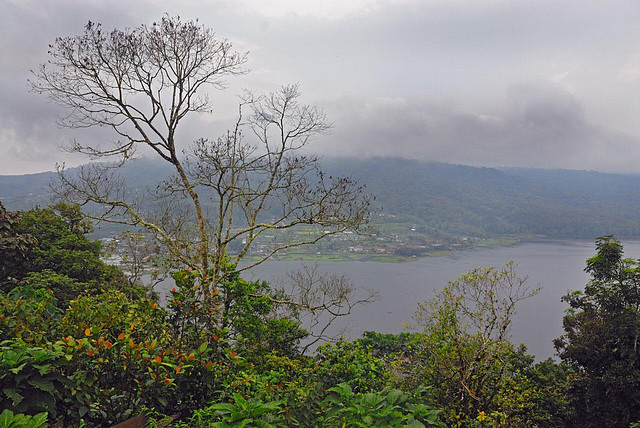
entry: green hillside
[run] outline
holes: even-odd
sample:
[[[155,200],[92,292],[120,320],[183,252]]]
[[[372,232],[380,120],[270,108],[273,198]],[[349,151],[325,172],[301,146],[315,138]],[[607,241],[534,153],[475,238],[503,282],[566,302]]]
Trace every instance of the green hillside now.
[[[392,158],[357,159],[353,158],[329,158],[322,161],[328,175],[349,175],[366,185],[369,192],[375,194],[377,207],[384,214],[398,217],[398,221],[404,221],[424,227],[433,233],[458,236],[488,237],[529,234],[556,237],[592,238],[605,234],[614,234],[620,237],[640,237],[640,176],[607,174],[590,171],[527,169],[515,168],[485,168]],[[47,204],[50,199],[48,184],[56,176],[52,172],[18,176],[0,176],[0,198],[9,209],[20,209]],[[143,159],[123,167],[122,174],[132,189],[153,188],[170,174],[170,169],[161,163]]]
[[[451,234],[478,236],[489,236],[511,234],[532,234],[559,237],[581,237],[592,238],[609,232],[622,237],[640,237],[640,176],[608,174],[586,171],[482,168],[440,163],[428,163],[396,158],[360,159],[332,159],[325,162],[329,174],[348,173],[368,186],[369,191],[377,195],[377,202],[390,214],[410,216],[423,224]]]

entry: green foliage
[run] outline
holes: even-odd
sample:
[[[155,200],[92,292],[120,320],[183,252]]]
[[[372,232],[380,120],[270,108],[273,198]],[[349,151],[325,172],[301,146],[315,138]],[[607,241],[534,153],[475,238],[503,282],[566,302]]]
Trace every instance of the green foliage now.
[[[0,206],[0,291],[8,292],[19,284],[29,284],[35,289],[48,289],[52,291],[59,308],[65,308],[71,300],[83,293],[99,293],[101,289],[122,287],[127,283],[123,274],[117,268],[107,265],[100,258],[102,245],[97,241],[91,241],[83,235],[92,229],[84,220],[77,206],[59,204],[54,207],[43,209],[38,208],[17,213],[8,213]],[[133,290],[136,295],[144,295],[144,290],[138,287]]]
[[[424,331],[414,341],[412,356],[396,365],[403,375],[399,381],[406,389],[421,385],[433,385],[436,403],[444,409],[444,418],[453,425],[465,426],[477,423],[479,415],[484,424],[501,424],[508,419],[510,426],[535,426],[535,415],[539,407],[530,397],[536,393],[537,386],[529,381],[523,370],[531,366],[533,359],[526,355],[524,348],[516,350],[509,340],[509,328],[518,302],[535,295],[540,289],[529,289],[526,285],[526,278],[519,277],[515,272],[513,263],[509,263],[500,269],[479,268],[462,275],[460,279],[450,283],[429,302],[419,305],[415,318]]]
[[[188,423],[178,425],[178,427],[201,428],[207,428],[211,427],[218,428],[269,428],[279,426],[283,426],[281,414],[283,410],[281,403],[275,402],[263,402],[259,400],[251,399],[247,400],[241,394],[234,393],[232,402],[222,403],[215,403],[203,409],[195,411]]]
[[[267,282],[252,282],[243,280],[235,270],[236,266],[228,262],[223,266],[224,278],[217,284],[217,288],[209,290],[207,284],[208,277],[197,272],[188,269],[176,272],[173,276],[177,286],[171,292],[172,299],[169,305],[171,315],[170,324],[181,327],[180,337],[190,337],[196,341],[188,346],[194,346],[202,340],[214,339],[216,343],[224,336],[227,340],[235,342],[236,350],[254,362],[261,363],[264,355],[275,353],[282,356],[295,356],[299,354],[298,346],[302,338],[306,337],[308,333],[300,327],[299,321],[285,316],[279,312],[274,300],[281,297],[271,289]]]
[[[26,272],[37,272],[46,269],[65,274],[82,282],[86,282],[101,276],[103,267],[99,260],[100,250],[100,244],[96,241],[90,241],[83,236],[83,230],[75,227],[73,222],[57,213],[51,208],[35,209],[23,212],[17,226],[17,230],[21,233],[30,233],[37,241],[37,245],[28,260]]]
[[[234,392],[229,401],[214,403],[202,409],[194,411],[191,417],[185,422],[173,424],[174,427],[194,428],[215,427],[256,427],[260,428],[294,426],[333,427],[447,427],[439,419],[439,411],[432,405],[426,389],[420,388],[409,394],[389,387],[379,391],[355,394],[349,385],[343,383],[329,389],[321,396],[313,396],[313,407],[319,411],[309,415],[309,409],[291,409],[288,401],[266,401],[257,397],[250,398]],[[152,419],[152,426],[160,421]]]
[[[165,322],[166,313],[157,303],[145,298],[137,300],[131,300],[124,292],[113,290],[107,290],[99,294],[87,296],[81,296],[71,302],[61,321],[63,336],[84,337],[86,329],[98,328],[102,336],[113,341],[120,335],[124,333],[127,337],[131,337],[138,342],[150,338],[161,338],[168,328]]]
[[[50,290],[36,289],[29,285],[17,287],[7,294],[0,293],[0,340],[17,338],[29,343],[40,343],[44,340],[55,337],[56,331],[56,325],[62,312],[56,305],[57,301]]]
[[[1,367],[0,384],[3,388],[5,404],[16,411],[46,410],[56,420],[64,420],[64,426],[106,426],[129,418],[145,407],[169,414],[203,406],[223,390],[225,379],[233,379],[240,359],[235,352],[221,347],[213,339],[211,345],[206,341],[184,336],[192,334],[168,323],[171,314],[156,303],[147,299],[130,300],[123,292],[108,290],[100,294],[80,297],[72,301],[62,317],[58,315],[59,310],[53,306],[52,332],[62,338],[51,342],[45,335],[35,336],[30,332],[29,339],[35,338],[34,342],[43,343],[42,347],[30,346],[23,342],[6,342],[5,367]],[[18,319],[24,325],[32,321],[24,313],[37,315],[42,302],[23,297],[14,302],[10,295],[5,298],[4,321]],[[32,310],[11,316],[6,309],[6,302],[13,302]],[[27,288],[33,295],[43,294],[53,300],[50,291]],[[18,328],[14,326],[13,333],[9,331],[6,335],[17,334]],[[25,336],[28,329],[23,327],[21,335]],[[188,343],[198,343],[189,348]]]
[[[640,335],[640,265],[637,259],[623,259],[623,246],[611,236],[603,236],[596,241],[597,254],[588,260],[586,270],[592,278],[583,291],[568,293],[563,299],[570,307],[563,320],[565,335],[554,341],[560,357],[577,369],[570,379],[569,397],[576,416],[570,426],[594,427],[598,426],[627,427],[632,422],[640,419],[640,350],[638,346]]]
[[[37,428],[45,425],[47,420],[47,414],[45,411],[34,416],[25,415],[20,413],[16,414],[6,408],[0,415],[0,428]]]
[[[67,357],[93,377],[95,389],[92,415],[96,423],[115,422],[125,419],[143,407],[152,408],[167,414],[200,407],[215,397],[223,387],[224,372],[230,377],[236,369],[238,359],[236,353],[224,348],[215,341],[207,341],[202,330],[185,329],[169,322],[175,316],[149,299],[130,300],[124,293],[111,290],[95,296],[84,296],[72,302],[61,323],[67,336],[59,343],[64,344]],[[176,301],[170,300],[169,308],[177,307]]]
[[[43,271],[37,272],[29,272],[24,278],[25,282],[31,287],[35,289],[50,290],[55,298],[57,305],[61,308],[67,307],[70,301],[82,294],[86,290],[87,284],[80,282],[64,274],[58,273],[49,269],[44,269]]]
[[[415,341],[419,339],[419,334],[413,333],[403,332],[399,334],[387,334],[370,331],[365,331],[362,337],[356,341],[364,347],[371,347],[373,354],[377,357],[391,357],[399,355],[406,356],[410,356],[412,352],[412,347]]]
[[[614,233],[621,236],[640,236],[640,198],[636,191],[640,183],[638,176],[606,174],[589,171],[552,170],[504,168],[483,168],[385,157],[376,159],[349,158],[327,159],[323,164],[326,174],[342,174],[346,171],[357,180],[367,184],[368,190],[376,195],[377,201],[387,213],[402,217],[414,224],[426,227],[433,237],[457,235],[483,237],[499,235],[532,234],[557,237],[562,236],[590,238],[606,233]]]
[[[0,201],[0,290],[7,290],[15,286],[23,271],[23,266],[36,241],[34,237],[26,233],[21,233],[17,229],[17,223],[20,217],[20,213],[7,211]]]
[[[21,413],[47,412],[56,421],[62,422],[66,426],[74,426],[89,410],[89,398],[87,379],[83,376],[76,373],[69,375],[74,369],[59,345],[53,345],[48,348],[29,346],[18,339],[17,341],[5,341],[0,344],[0,385],[2,385],[2,395],[0,395],[0,407]]]
[[[570,421],[575,418],[570,402],[569,382],[575,370],[569,365],[565,363],[558,363],[551,359],[533,364],[532,360],[519,359],[524,363],[520,368],[531,392],[526,398],[536,406],[531,416],[531,420],[541,428],[552,428],[562,426],[570,426]]]
[[[177,345],[178,349],[183,349],[197,347],[204,341],[212,339],[216,343],[227,334],[227,329],[219,327],[220,313],[220,304],[219,289],[207,291],[202,283],[202,277],[199,272],[187,269],[176,272],[173,277],[177,287],[171,290],[171,297],[168,306],[169,323],[176,329],[175,334],[178,340]]]
[[[150,423],[160,427],[175,415],[180,420],[171,422],[177,427],[360,426],[443,426],[442,419],[454,426],[482,426],[543,427],[568,426],[577,419],[571,394],[580,394],[587,369],[548,361],[536,364],[524,347],[516,348],[507,340],[515,303],[533,294],[508,264],[504,269],[476,269],[446,287],[430,303],[421,306],[417,318],[424,330],[418,333],[386,334],[367,332],[355,342],[340,341],[320,346],[314,356],[303,356],[299,344],[308,334],[300,327],[300,315],[282,292],[272,289],[268,283],[244,281],[225,260],[222,280],[213,287],[207,274],[186,269],[173,273],[176,286],[165,305],[132,290],[121,274],[99,261],[100,247],[84,238],[87,227],[74,207],[58,206],[56,210],[33,210],[16,216],[11,232],[37,237],[37,245],[22,255],[20,278],[0,294],[0,357],[0,406],[27,415],[46,412],[51,423],[67,427],[107,427],[148,410],[156,416]],[[577,319],[582,312],[616,319],[618,332],[634,324],[636,265],[613,251],[591,260],[590,269],[598,275],[583,294],[573,294]],[[620,371],[614,382],[625,382]],[[611,241],[602,241],[603,250]]]
[[[307,336],[308,332],[300,327],[300,322],[278,313],[274,300],[283,297],[274,292],[267,282],[250,282],[244,280],[236,273],[231,276],[227,275],[221,286],[224,291],[223,308],[224,325],[230,327],[230,338],[238,340],[239,350],[249,358],[255,358],[259,356],[274,353],[278,355],[293,357],[299,355],[299,345],[301,340]],[[230,266],[230,271],[235,270],[235,266]]]
[[[318,367],[314,374],[317,380],[325,387],[332,387],[341,383],[347,384],[356,392],[362,393],[384,388],[388,374],[383,360],[373,355],[372,349],[363,346],[358,343],[352,343],[341,340],[336,343],[323,345],[318,348],[316,358]]]
[[[102,288],[123,287],[126,283],[124,276],[117,268],[107,265],[100,259],[101,251],[100,242],[87,239],[84,234],[91,230],[89,225],[83,221],[78,206],[59,204],[51,208],[29,210],[21,213],[15,227],[16,233],[33,237],[37,242],[21,265],[19,279],[32,280],[34,287],[51,287],[62,308],[81,291],[96,293]]]
[[[423,391],[419,390],[413,397],[397,390],[387,388],[379,392],[355,393],[348,384],[343,383],[329,389],[329,394],[322,403],[325,413],[322,419],[322,426],[332,427],[337,426],[362,427],[423,427],[427,426],[440,427],[446,427],[438,418],[439,412],[423,398]]]

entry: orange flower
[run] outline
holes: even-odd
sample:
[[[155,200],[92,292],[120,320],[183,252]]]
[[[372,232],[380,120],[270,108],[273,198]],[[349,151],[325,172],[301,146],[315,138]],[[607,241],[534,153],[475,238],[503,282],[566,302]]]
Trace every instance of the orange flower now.
[[[120,334],[117,339],[119,340],[123,340],[125,338],[125,334],[124,332]]]
[[[112,345],[111,342],[110,342],[107,340],[104,345],[108,350]]]
[[[213,293],[214,296],[218,294],[219,293],[219,289],[215,289]]]
[[[237,352],[231,351],[229,354],[230,358],[232,358],[232,359],[236,357],[238,355]]]
[[[89,336],[91,333],[91,329],[87,328],[86,328],[84,332],[85,334],[85,336]]]
[[[161,363],[162,362],[162,358],[159,356],[158,356],[153,360],[157,363]]]
[[[152,307],[150,308],[157,309],[158,307],[158,305],[154,303],[153,302],[150,306]]]
[[[213,340],[217,342],[219,341],[219,337],[217,335],[213,335]]]
[[[188,357],[188,358],[190,361],[195,359],[195,356],[192,352]]]

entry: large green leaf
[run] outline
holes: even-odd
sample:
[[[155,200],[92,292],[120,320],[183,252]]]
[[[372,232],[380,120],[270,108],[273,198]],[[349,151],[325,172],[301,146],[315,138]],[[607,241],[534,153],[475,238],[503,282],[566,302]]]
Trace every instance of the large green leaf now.
[[[48,416],[47,412],[43,412],[36,415],[31,418],[30,423],[27,428],[38,428],[45,425],[47,421]]]
[[[12,423],[14,419],[14,415],[12,411],[5,409],[0,415],[0,428],[10,428]]]
[[[16,406],[20,404],[24,398],[21,394],[20,394],[13,388],[9,387],[5,387],[4,389],[3,387],[3,393],[9,398],[13,401],[13,405]]]
[[[43,379],[39,379],[35,378],[37,379],[32,379],[28,381],[29,384],[43,391],[48,392],[53,392],[55,388],[52,382],[48,380]]]

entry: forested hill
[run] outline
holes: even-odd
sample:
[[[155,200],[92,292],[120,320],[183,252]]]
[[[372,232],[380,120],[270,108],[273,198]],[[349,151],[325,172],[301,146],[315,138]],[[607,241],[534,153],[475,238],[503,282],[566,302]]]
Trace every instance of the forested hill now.
[[[554,237],[577,237],[592,238],[604,234],[614,234],[620,237],[640,237],[640,176],[609,174],[587,171],[504,168],[485,168],[392,158],[359,159],[355,158],[331,158],[323,161],[326,172],[331,175],[349,175],[367,185],[367,190],[377,196],[377,205],[382,207],[382,212],[446,234],[483,237],[510,234],[536,234]],[[10,210],[48,204],[48,183],[54,176],[53,172],[18,176],[0,176],[0,198]],[[139,160],[124,169],[123,174],[133,187],[154,186],[170,172],[166,166],[147,160]]]
[[[497,168],[482,168],[441,163],[428,163],[397,158],[379,158],[375,159],[332,159],[325,162],[329,173],[334,174],[348,172],[355,178],[367,184],[369,191],[377,195],[377,201],[387,213],[412,216],[425,224],[453,234],[480,236],[510,234],[537,234],[556,237],[579,237],[590,238],[609,233],[622,237],[640,237],[640,176],[609,174],[588,171]]]

